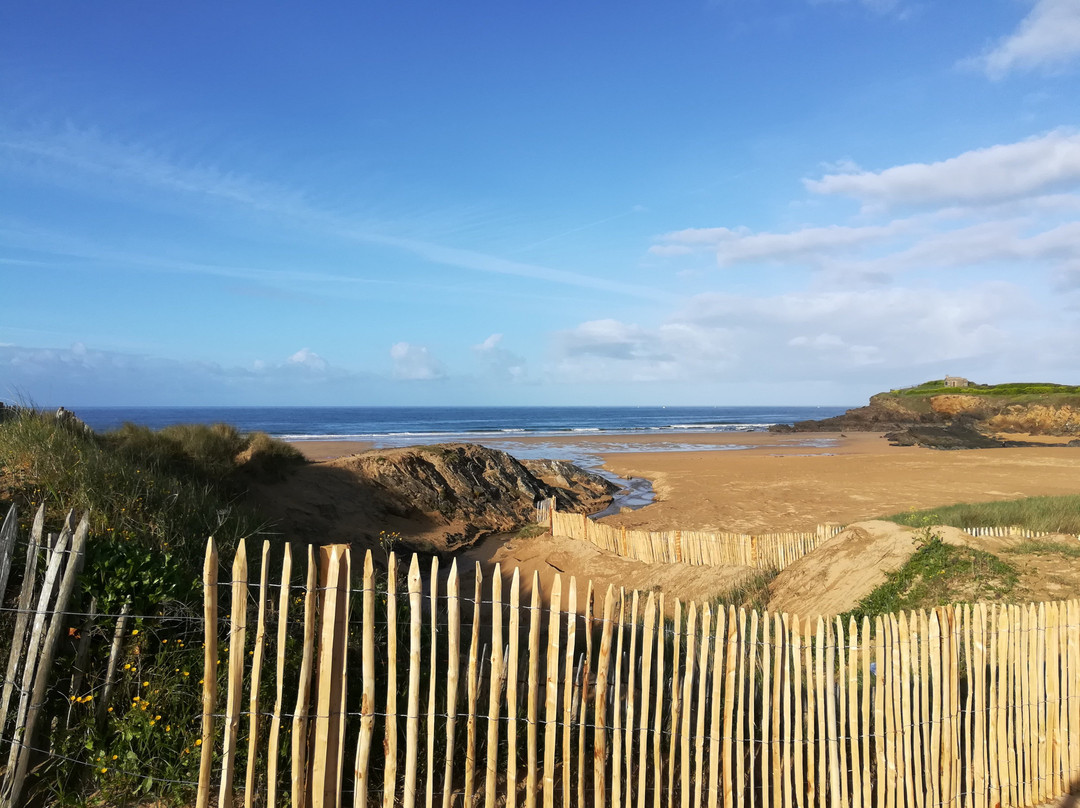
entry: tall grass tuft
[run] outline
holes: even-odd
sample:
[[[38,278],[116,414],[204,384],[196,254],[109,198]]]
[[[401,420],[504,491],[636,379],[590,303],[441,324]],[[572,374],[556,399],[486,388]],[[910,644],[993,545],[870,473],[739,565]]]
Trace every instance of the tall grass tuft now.
[[[136,613],[150,613],[169,600],[188,601],[197,585],[205,540],[213,534],[225,554],[242,538],[265,531],[265,522],[241,503],[248,472],[254,463],[280,472],[299,459],[294,448],[260,435],[243,435],[229,425],[182,425],[155,431],[129,424],[101,436],[44,413],[23,409],[0,424],[0,498],[17,502],[25,515],[44,502],[49,526],[58,527],[68,509],[90,512],[93,540],[83,580],[98,596],[103,610],[118,611],[121,598],[134,594]]]
[[[881,517],[886,520],[909,526],[919,527],[931,524],[948,525],[964,529],[974,527],[1004,527],[1015,526],[1043,532],[1074,534],[1080,534],[1080,495],[1062,495],[1058,496],[1039,496],[1013,500],[977,503],[963,503],[931,509],[912,511]]]

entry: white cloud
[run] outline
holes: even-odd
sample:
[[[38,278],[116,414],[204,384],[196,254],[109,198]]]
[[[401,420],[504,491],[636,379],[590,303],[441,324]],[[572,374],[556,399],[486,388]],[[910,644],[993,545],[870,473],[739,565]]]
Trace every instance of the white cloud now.
[[[928,378],[946,366],[978,368],[1006,364],[1023,376],[1035,351],[1043,360],[1053,355],[1062,367],[1069,367],[1069,341],[1056,337],[1057,349],[1040,343],[1039,333],[1050,334],[1051,327],[1080,338],[1078,327],[1040,308],[1024,289],[1011,283],[988,282],[965,285],[950,290],[911,286],[869,290],[814,290],[763,296],[712,293],[699,295],[658,325],[646,326],[609,319],[585,322],[557,335],[553,375],[561,381],[577,383],[657,382],[706,385],[715,382],[778,383],[808,379],[842,379],[873,371],[894,378]]]
[[[406,342],[394,343],[390,350],[390,355],[393,365],[393,375],[395,379],[411,381],[440,379],[446,376],[445,370],[440,362],[432,355],[427,347]]]
[[[827,174],[818,180],[804,180],[806,187],[814,193],[850,196],[870,205],[965,205],[976,206],[998,203],[1075,187],[1080,181],[1080,134],[1059,130],[1018,142],[968,151],[949,159],[933,163],[914,163],[897,166],[882,171]]]
[[[682,230],[666,234],[660,238],[666,243],[650,250],[656,254],[680,254],[680,250],[689,252],[692,247],[715,249],[719,265],[726,266],[745,261],[764,260],[797,260],[805,257],[849,250],[896,236],[912,228],[913,222],[905,220],[896,220],[886,225],[852,227],[836,225],[806,228],[788,233],[754,233],[744,228],[732,229],[721,227]]]
[[[328,363],[320,356],[307,348],[303,348],[288,358],[288,362],[293,365],[300,366],[313,371],[320,372],[325,371],[328,367]]]
[[[977,58],[966,60],[965,64],[974,65],[982,69],[991,79],[999,79],[1014,71],[1028,71],[1036,69],[1056,70],[1064,67],[1080,53],[1080,0],[1036,0],[1031,11],[1020,23],[1016,31],[1002,39]]]
[[[151,355],[102,350],[77,342],[66,348],[42,348],[14,345],[0,345],[0,397],[16,400],[26,397],[43,404],[84,405],[125,403],[178,405],[189,404],[249,404],[254,401],[289,404],[340,399],[343,392],[357,396],[373,377],[333,367],[306,348],[285,360],[257,360],[249,367],[231,367],[208,361],[176,360]]]
[[[526,362],[524,358],[502,347],[503,333],[493,333],[478,345],[473,346],[473,350],[482,361],[488,374],[499,381],[523,381],[527,375]]]
[[[596,383],[603,382],[647,382],[680,381],[690,378],[709,380],[720,378],[733,359],[731,336],[722,328],[675,321],[651,329],[610,319],[584,322],[575,328],[556,335],[556,360],[554,371],[556,378],[563,381]]]

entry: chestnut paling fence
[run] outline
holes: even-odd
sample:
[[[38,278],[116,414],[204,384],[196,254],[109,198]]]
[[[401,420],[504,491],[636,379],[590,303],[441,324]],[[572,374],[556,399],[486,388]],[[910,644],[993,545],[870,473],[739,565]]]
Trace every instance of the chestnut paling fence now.
[[[369,553],[355,568],[348,547],[304,548],[294,561],[290,546],[263,544],[260,570],[249,579],[246,547],[221,560],[210,542],[204,570],[205,613],[181,618],[205,630],[203,683],[191,676],[194,718],[184,729],[199,763],[171,784],[189,789],[197,806],[397,806],[688,808],[724,806],[983,806],[1040,804],[1065,793],[1080,779],[1080,602],[944,608],[856,622],[734,610],[646,593],[595,590],[570,578],[544,582],[497,568],[489,574],[412,558],[406,571],[389,555],[377,570]],[[123,662],[163,652],[166,634],[147,646],[131,627],[127,606],[117,614],[71,611],[88,537],[85,523],[43,537],[40,510],[27,549],[22,585],[15,579],[3,610],[15,627],[0,705],[3,718],[0,805],[19,806],[42,797],[41,771],[81,770],[107,781],[131,765],[76,753],[56,741],[80,710],[108,732],[119,715],[143,715],[127,702],[144,677],[125,674]],[[0,525],[0,582],[6,587],[14,541],[14,516]],[[82,663],[93,622],[104,668],[95,672]],[[149,759],[132,784],[170,776]]]
[[[958,806],[1035,805],[1066,793],[1080,775],[1080,601],[1010,606],[972,605],[845,622],[665,600],[662,594],[593,589],[558,577],[546,585],[497,568],[486,582],[478,569],[423,570],[414,555],[402,580],[393,555],[384,574],[377,574],[369,552],[357,571],[347,547],[312,549],[303,596],[304,629],[299,671],[289,678],[279,643],[276,665],[263,671],[267,641],[290,617],[291,557],[286,553],[276,616],[265,559],[258,585],[249,586],[243,545],[233,560],[231,582],[217,582],[218,559],[211,543],[206,562],[207,666],[199,804],[441,806],[688,808],[692,806]],[[274,681],[273,703],[260,701],[260,676]],[[219,626],[218,609],[228,601],[230,619]],[[228,668],[218,689],[215,668]],[[218,657],[219,632],[229,651]]]
[[[730,532],[710,532],[681,530],[653,531],[632,530],[594,521],[583,514],[558,512],[554,499],[540,501],[536,509],[536,523],[547,526],[553,534],[589,542],[614,554],[651,563],[683,563],[702,566],[725,566],[738,565],[764,569],[782,570],[843,531],[845,526],[833,523],[819,525],[812,531],[750,534]],[[973,537],[1011,537],[1036,539],[1056,534],[1030,530],[1025,528],[997,526],[964,528]]]
[[[545,500],[536,508],[536,522],[547,526],[553,534],[590,542],[604,550],[623,556],[651,563],[683,563],[702,566],[746,566],[781,570],[842,531],[844,526],[833,524],[818,525],[814,531],[752,534],[679,530],[659,531],[630,530],[594,521],[582,514],[558,512],[553,500]]]

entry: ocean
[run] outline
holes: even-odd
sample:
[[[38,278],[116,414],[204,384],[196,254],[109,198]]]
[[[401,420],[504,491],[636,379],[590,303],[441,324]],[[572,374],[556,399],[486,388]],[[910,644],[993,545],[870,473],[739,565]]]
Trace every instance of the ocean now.
[[[602,468],[604,455],[617,452],[718,451],[746,449],[748,443],[700,442],[694,435],[765,432],[770,425],[830,417],[845,412],[846,407],[83,407],[72,411],[97,431],[108,431],[129,422],[155,429],[178,423],[228,423],[245,432],[262,431],[286,441],[360,441],[379,448],[450,442],[473,442],[504,451],[520,459],[554,458],[568,460],[608,478],[623,488],[610,507],[591,516],[596,519],[625,507],[640,508],[654,501],[652,482],[641,478],[623,479]],[[809,432],[798,439],[803,446],[828,446],[834,441]],[[653,436],[647,443],[632,440],[639,435]]]
[[[109,430],[129,422],[156,429],[176,423],[228,423],[243,431],[261,431],[286,440],[346,440],[369,441],[379,446],[532,436],[627,435],[646,433],[676,436],[685,434],[764,431],[773,424],[829,417],[844,412],[846,407],[775,407],[92,407],[74,408],[75,413],[97,431]]]

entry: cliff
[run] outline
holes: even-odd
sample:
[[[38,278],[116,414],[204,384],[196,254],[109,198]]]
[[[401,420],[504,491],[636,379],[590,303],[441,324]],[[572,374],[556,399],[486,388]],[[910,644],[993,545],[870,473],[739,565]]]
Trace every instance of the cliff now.
[[[852,409],[833,418],[770,427],[775,432],[827,432],[864,431],[885,432],[890,439],[901,445],[925,445],[937,448],[983,448],[1030,445],[1031,441],[1012,436],[1062,437],[1061,445],[1070,445],[1070,439],[1080,438],[1080,388],[1049,384],[1026,384],[982,385],[963,388],[946,388],[939,382],[929,382],[919,386],[874,395],[867,406]],[[1047,445],[1044,439],[1037,445]]]

